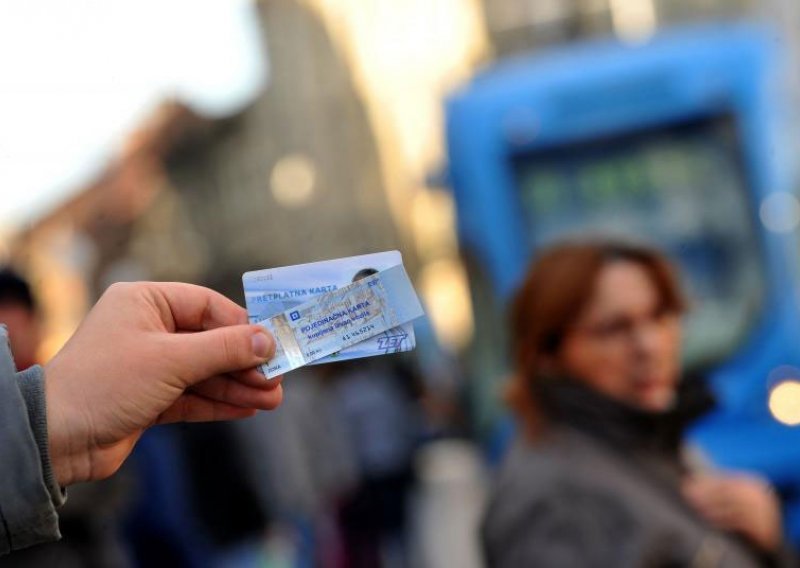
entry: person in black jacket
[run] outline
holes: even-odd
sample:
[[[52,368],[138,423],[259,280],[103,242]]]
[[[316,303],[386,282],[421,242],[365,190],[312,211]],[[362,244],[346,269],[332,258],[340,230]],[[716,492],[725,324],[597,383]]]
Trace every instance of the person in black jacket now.
[[[545,251],[531,269],[512,307],[512,346],[516,370],[507,395],[520,420],[520,435],[501,469],[484,520],[482,537],[489,567],[577,567],[702,566],[737,567],[793,565],[792,553],[784,544],[779,502],[765,480],[743,472],[693,471],[681,454],[682,427],[691,414],[685,394],[694,384],[680,381],[681,317],[686,306],[672,267],[662,255],[646,248],[623,243],[593,241],[565,243]]]

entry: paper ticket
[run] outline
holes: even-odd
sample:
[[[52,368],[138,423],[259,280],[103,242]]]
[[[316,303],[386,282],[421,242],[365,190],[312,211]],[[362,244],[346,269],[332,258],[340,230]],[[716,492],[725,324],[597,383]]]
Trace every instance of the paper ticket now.
[[[246,272],[242,277],[244,296],[250,323],[257,323],[307,302],[316,297],[349,284],[365,275],[381,271],[403,263],[401,253],[395,250],[288,266],[274,267]],[[406,323],[324,357],[311,362],[312,365],[403,352],[413,350],[416,344],[413,323]]]
[[[423,310],[403,266],[399,265],[368,275],[348,285],[321,295],[310,301],[258,322],[273,334],[276,340],[276,352],[274,357],[262,367],[262,372],[270,378],[297,368],[408,322],[423,315]]]

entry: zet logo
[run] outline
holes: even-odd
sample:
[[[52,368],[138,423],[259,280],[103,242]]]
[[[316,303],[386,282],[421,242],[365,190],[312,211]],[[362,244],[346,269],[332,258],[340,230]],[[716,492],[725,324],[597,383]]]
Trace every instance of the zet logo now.
[[[379,347],[385,354],[401,352],[404,343],[409,334],[403,332],[401,328],[395,328],[388,331],[381,337],[377,338]]]
[[[299,311],[292,311],[294,312],[290,312],[290,317],[292,321],[296,321],[300,319],[300,316]]]

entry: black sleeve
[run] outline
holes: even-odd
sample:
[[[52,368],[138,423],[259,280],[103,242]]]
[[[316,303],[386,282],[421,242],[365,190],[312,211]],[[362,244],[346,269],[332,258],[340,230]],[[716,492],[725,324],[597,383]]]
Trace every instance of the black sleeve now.
[[[42,370],[38,366],[23,374],[16,373],[8,344],[8,337],[5,328],[0,325],[0,555],[36,544],[59,539],[58,517],[55,508],[64,499],[59,489],[55,496],[48,487],[47,474],[53,483],[49,463],[49,457],[39,450],[47,448],[46,425],[32,426],[32,421],[44,420],[44,395],[42,387]],[[24,384],[26,395],[19,386],[22,380],[38,381],[38,388],[28,389],[32,384]],[[31,406],[31,411],[26,403],[27,395]],[[36,428],[39,432],[39,440],[34,432]]]

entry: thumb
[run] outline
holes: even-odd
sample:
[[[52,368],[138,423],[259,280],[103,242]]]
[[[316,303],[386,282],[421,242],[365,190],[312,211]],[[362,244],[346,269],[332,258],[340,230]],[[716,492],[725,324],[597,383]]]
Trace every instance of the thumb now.
[[[200,332],[176,334],[171,336],[173,340],[172,348],[173,358],[179,366],[180,370],[178,374],[190,385],[200,382],[216,375],[249,369],[264,363],[275,355],[275,341],[269,332],[261,326],[253,325],[233,325]]]

